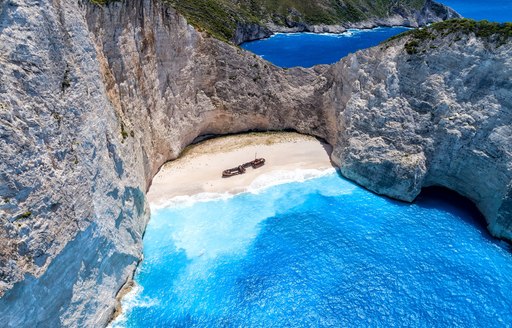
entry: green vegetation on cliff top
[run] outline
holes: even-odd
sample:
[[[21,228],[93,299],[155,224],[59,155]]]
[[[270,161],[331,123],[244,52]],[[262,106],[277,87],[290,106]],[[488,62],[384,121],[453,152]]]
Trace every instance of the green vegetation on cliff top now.
[[[445,35],[457,32],[461,32],[466,34],[473,33],[478,37],[485,37],[496,36],[500,38],[508,38],[512,37],[512,23],[502,23],[490,22],[486,20],[478,21],[467,19],[453,19],[433,24],[429,29],[439,32]]]
[[[184,15],[189,23],[200,30],[208,33],[224,41],[228,41],[232,40],[238,24],[259,23],[259,19],[248,11],[242,6],[236,4],[230,0],[164,0],[164,2],[170,5],[183,15]]]
[[[256,23],[262,25],[266,22],[271,22],[283,26],[292,26],[296,24],[338,24],[361,21],[377,17],[385,17],[397,12],[414,9],[421,9],[427,0],[346,0],[342,1],[336,0],[164,0],[187,18],[190,23],[199,29],[205,31],[218,38],[225,41],[232,40],[238,24]],[[109,1],[107,0],[91,0],[95,1]]]
[[[453,34],[473,34],[477,37],[484,38],[495,42],[498,47],[508,42],[512,36],[512,23],[502,23],[490,22],[485,20],[479,21],[468,19],[452,19],[446,21],[435,23],[428,27],[412,30],[402,33],[383,42],[385,43],[405,37],[410,37],[409,41],[405,44],[405,49],[408,54],[413,54],[418,53],[420,48],[429,41],[434,40],[439,37],[444,37]]]
[[[472,33],[479,37],[484,37],[497,36],[503,38],[507,38],[512,37],[512,23],[504,23],[490,22],[486,20],[477,21],[463,18],[465,19],[452,19],[435,23],[425,28],[415,29],[402,33],[391,38],[386,41],[385,42],[409,36],[419,41],[436,38],[438,36],[444,36],[455,33],[459,33],[468,34]]]
[[[315,25],[320,24],[333,25],[367,20],[377,17],[384,17],[413,10],[420,10],[425,4],[426,0],[296,0],[162,0],[170,5],[187,18],[188,22],[197,28],[210,34],[219,39],[226,41],[233,41],[236,29],[239,24],[246,24],[255,23],[263,26],[266,22],[271,22],[277,25],[290,27],[301,24]],[[117,0],[89,0],[94,4],[103,5]]]

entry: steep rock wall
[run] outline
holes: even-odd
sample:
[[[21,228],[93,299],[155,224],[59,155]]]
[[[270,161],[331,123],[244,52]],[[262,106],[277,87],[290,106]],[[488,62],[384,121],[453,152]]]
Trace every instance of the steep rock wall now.
[[[345,81],[342,102],[336,104],[339,115],[339,142],[334,148],[333,160],[339,165],[343,174],[375,192],[406,201],[413,201],[424,186],[445,186],[472,200],[486,217],[491,232],[498,237],[512,239],[512,214],[511,210],[512,164],[512,46],[510,39],[504,44],[456,32],[448,36],[425,40],[416,54],[408,54],[404,48],[408,38],[392,42],[349,56],[335,66],[336,80]]]
[[[292,129],[328,139],[336,135],[334,113],[327,113],[329,98],[323,96],[332,82],[326,68],[285,70],[277,68],[244,51],[198,33],[177,13],[158,2],[147,0],[119,2],[103,7],[83,3],[16,0],[2,6],[1,63],[2,84],[1,143],[2,157],[1,195],[5,200],[0,208],[2,216],[0,254],[1,291],[0,316],[7,327],[40,325],[49,326],[103,326],[114,311],[116,293],[131,275],[141,256],[141,239],[149,214],[144,194],[158,168],[166,161],[176,158],[183,148],[199,135],[230,133],[252,130],[273,130]]]
[[[132,273],[141,256],[141,239],[149,213],[145,205],[144,195],[146,186],[143,170],[132,170],[137,165],[142,166],[142,154],[134,151],[135,146],[123,141],[120,131],[120,122],[107,96],[94,44],[91,40],[82,9],[73,1],[18,1],[1,1],[0,28],[0,194],[2,198],[0,206],[0,318],[4,327],[19,327],[75,325],[95,326],[106,322],[111,314],[112,301],[121,285]]]
[[[252,130],[269,130],[292,129],[329,139],[335,130],[334,113],[328,114],[323,95],[330,87],[332,80],[328,74],[320,74],[327,71],[327,67],[319,67],[314,70],[299,69],[283,70],[263,61],[250,53],[198,33],[179,15],[172,9],[152,1],[134,1],[127,4],[114,4],[106,8],[90,6],[86,15],[88,24],[97,46],[97,50],[103,64],[103,74],[106,78],[107,92],[117,107],[118,115],[124,118],[126,129],[135,131],[135,135],[142,135],[141,145],[150,160],[145,174],[148,182],[164,162],[177,157],[180,151],[198,136],[205,134],[221,134]]]

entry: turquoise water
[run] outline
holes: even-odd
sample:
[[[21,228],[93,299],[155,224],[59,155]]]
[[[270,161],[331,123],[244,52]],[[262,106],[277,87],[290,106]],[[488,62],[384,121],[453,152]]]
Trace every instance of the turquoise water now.
[[[421,196],[415,204],[405,204],[377,196],[347,181],[335,173],[301,183],[291,183],[275,186],[256,193],[244,193],[231,198],[184,204],[154,211],[144,238],[144,259],[134,277],[139,287],[124,300],[125,315],[114,325],[130,327],[377,327],[399,326],[420,327],[503,327],[512,325],[512,254],[508,245],[490,238],[482,225],[481,216],[466,203],[441,191],[433,190]]]
[[[407,28],[401,27],[382,27],[369,30],[353,30],[340,34],[287,33],[285,34],[276,34],[269,38],[245,43],[240,46],[260,56],[274,64],[281,67],[293,67],[297,66],[310,67],[319,64],[331,64],[336,62],[345,56],[356,51],[378,45],[381,42],[391,37],[407,30]]]
[[[479,20],[486,20],[500,22],[512,22],[512,0],[494,0],[490,1],[478,0],[442,0],[440,2],[453,8],[464,17]]]

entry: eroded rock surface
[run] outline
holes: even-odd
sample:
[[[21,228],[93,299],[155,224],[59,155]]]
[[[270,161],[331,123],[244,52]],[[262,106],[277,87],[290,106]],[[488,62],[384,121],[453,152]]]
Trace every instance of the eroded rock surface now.
[[[8,327],[31,326],[36,323],[47,326],[101,326],[107,322],[114,309],[116,293],[131,275],[141,255],[141,239],[149,214],[144,194],[153,176],[164,162],[176,158],[183,148],[200,135],[229,133],[251,130],[275,130],[290,129],[327,138],[335,135],[334,113],[328,114],[321,109],[329,110],[322,95],[330,88],[331,78],[320,75],[328,68],[281,70],[242,50],[196,32],[180,15],[160,3],[148,0],[114,3],[104,8],[85,3],[19,0],[2,4],[1,65],[1,180],[0,271],[1,281],[0,316]]]
[[[149,214],[144,193],[161,164],[178,156],[182,149],[198,136],[256,130],[294,130],[324,138],[335,147],[333,158],[346,176],[376,192],[410,202],[424,186],[443,185],[472,199],[485,215],[495,236],[512,238],[511,122],[511,42],[498,46],[470,35],[450,35],[421,45],[426,52],[408,55],[404,48],[407,38],[357,53],[332,66],[321,66],[310,69],[280,69],[246,52],[195,31],[180,15],[159,2],[144,0],[114,3],[101,8],[84,2],[13,0],[1,2],[0,31],[0,199],[0,315],[4,326],[103,326],[113,312],[116,293],[131,275],[141,255],[141,239]]]
[[[0,318],[2,327],[13,327],[97,325],[105,323],[111,314],[112,300],[120,287],[136,266],[141,256],[141,237],[150,212],[146,209],[144,171],[131,169],[142,162],[142,154],[136,151],[133,143],[123,142],[120,129],[121,121],[114,111],[105,89],[96,50],[84,18],[84,11],[73,1],[1,1],[0,30],[0,220]]]
[[[512,185],[512,88],[512,41],[502,44],[460,33],[434,39],[424,40],[417,54],[408,55],[404,50],[407,38],[349,56],[333,68],[338,75],[335,79],[345,81],[341,103],[337,101],[339,120],[339,134],[333,157],[344,175],[377,193],[407,201],[413,201],[424,186],[443,186],[456,191],[474,202],[487,219],[490,231],[497,237],[512,239],[510,203],[510,189]]]

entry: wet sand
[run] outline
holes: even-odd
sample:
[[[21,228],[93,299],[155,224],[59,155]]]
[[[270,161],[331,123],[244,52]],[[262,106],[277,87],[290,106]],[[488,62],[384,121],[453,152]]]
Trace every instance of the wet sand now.
[[[227,136],[208,140],[188,147],[178,159],[164,164],[159,172],[155,177],[148,193],[148,198],[152,207],[162,207],[172,199],[181,196],[190,196],[200,194],[234,194],[247,191],[250,186],[255,187],[272,184],[281,178],[292,180],[294,175],[313,175],[317,172],[333,169],[330,159],[331,147],[315,138],[295,133],[284,132],[280,133],[268,132],[270,133],[255,133]],[[258,169],[247,168],[246,173],[228,178],[222,178],[222,171],[245,163],[254,160],[255,156],[266,159],[266,164]]]

